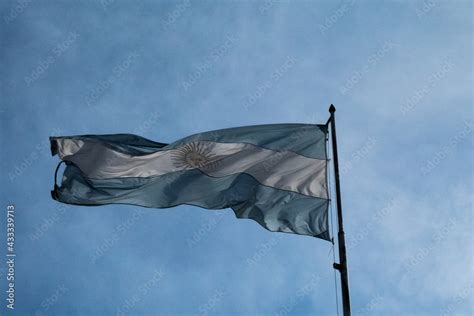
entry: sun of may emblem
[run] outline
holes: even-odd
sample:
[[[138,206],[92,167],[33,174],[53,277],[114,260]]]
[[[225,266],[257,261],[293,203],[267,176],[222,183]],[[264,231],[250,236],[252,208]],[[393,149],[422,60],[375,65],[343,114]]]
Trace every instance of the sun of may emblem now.
[[[184,145],[178,148],[173,152],[172,157],[174,163],[176,167],[189,169],[196,168],[208,167],[215,162],[215,155],[210,151],[209,147],[206,143],[196,142],[192,142]]]

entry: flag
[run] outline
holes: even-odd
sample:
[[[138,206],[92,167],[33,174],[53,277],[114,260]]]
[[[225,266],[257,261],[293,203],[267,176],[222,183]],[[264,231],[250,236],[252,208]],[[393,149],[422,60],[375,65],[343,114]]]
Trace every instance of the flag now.
[[[167,208],[185,204],[210,209],[232,208],[237,218],[246,218],[254,220],[270,231],[300,234],[330,240],[328,228],[327,149],[327,126],[310,124],[270,124],[223,129],[191,135],[170,144],[159,143],[132,134],[89,135],[50,137],[52,155],[57,155],[66,165],[60,186],[55,185],[52,195],[55,200],[65,203],[80,205],[129,204],[155,208]]]

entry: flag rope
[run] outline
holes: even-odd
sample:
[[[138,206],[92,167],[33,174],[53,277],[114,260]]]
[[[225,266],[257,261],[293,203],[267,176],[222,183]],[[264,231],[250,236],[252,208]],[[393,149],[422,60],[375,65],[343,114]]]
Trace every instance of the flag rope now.
[[[61,160],[58,164],[55,171],[54,178],[54,184],[56,188],[57,186],[57,175],[60,167],[62,163],[65,163],[65,161]]]
[[[333,210],[334,206],[332,202],[332,192],[331,187],[332,189],[331,175],[330,168],[328,168],[328,172],[327,176],[328,182],[328,191],[329,205],[330,217],[331,241],[332,245],[331,249],[333,256],[333,263],[337,263],[336,262],[334,247],[335,243],[334,242],[334,230],[333,225],[334,221],[333,214]],[[333,269],[334,276],[334,280],[336,304],[336,308],[337,316],[339,316],[339,302],[338,298],[337,279],[336,271],[337,270]],[[327,155],[329,151],[329,146],[326,146]],[[329,141],[329,137],[325,140]],[[331,152],[331,156],[332,158],[332,154]],[[328,161],[329,163],[329,158]]]
[[[52,198],[56,200],[58,193],[59,188],[57,184],[57,175],[60,167],[62,163],[68,164],[65,161],[61,160],[58,164],[55,171],[54,176],[54,187],[51,193]]]

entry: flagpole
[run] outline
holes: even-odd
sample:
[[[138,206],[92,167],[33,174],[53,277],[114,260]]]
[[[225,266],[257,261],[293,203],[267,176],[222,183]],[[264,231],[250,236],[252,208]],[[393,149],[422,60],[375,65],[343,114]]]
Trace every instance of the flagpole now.
[[[336,199],[338,219],[338,236],[339,258],[340,263],[334,263],[333,267],[340,272],[343,309],[343,316],[351,316],[348,277],[346,253],[345,237],[343,227],[342,208],[340,188],[339,169],[337,146],[335,115],[336,108],[331,104],[329,111],[331,115],[330,119],[332,140],[334,168],[335,172],[336,195]]]

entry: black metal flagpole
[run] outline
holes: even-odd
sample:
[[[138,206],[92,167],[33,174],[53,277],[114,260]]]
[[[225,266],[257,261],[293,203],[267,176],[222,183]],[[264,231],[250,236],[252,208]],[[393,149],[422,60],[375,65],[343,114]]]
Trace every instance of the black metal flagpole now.
[[[337,142],[336,133],[335,114],[336,108],[331,104],[329,111],[331,115],[330,119],[332,140],[334,168],[335,172],[336,195],[338,226],[339,263],[334,263],[334,268],[340,272],[343,309],[343,316],[351,316],[348,277],[346,253],[345,237],[343,227],[342,208],[340,188],[339,169],[338,161]]]

